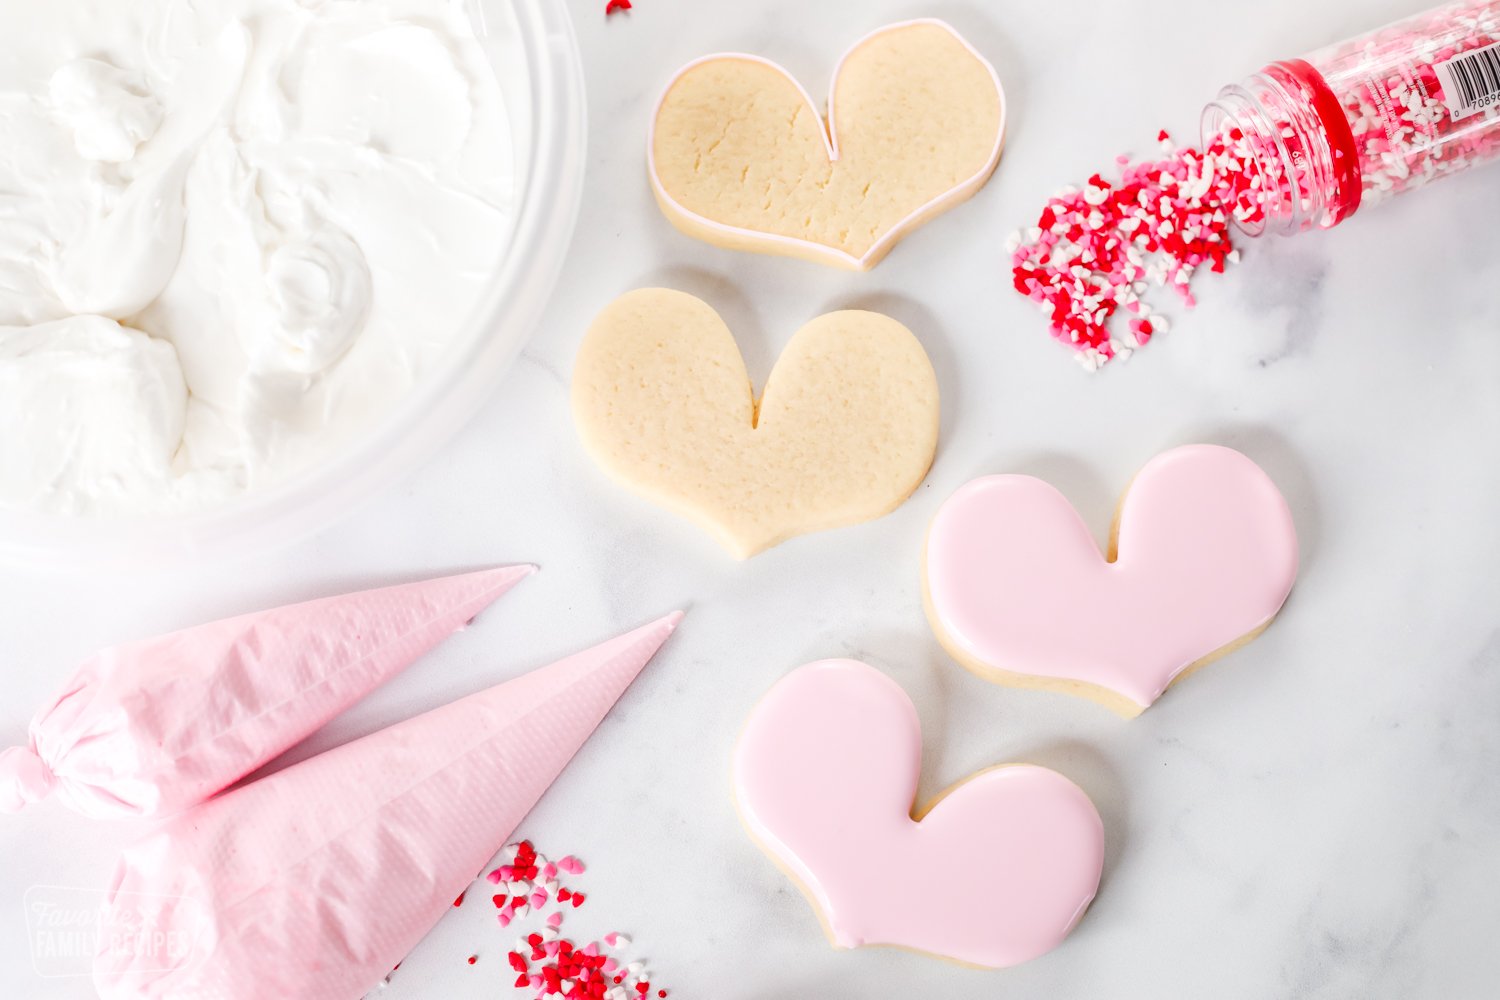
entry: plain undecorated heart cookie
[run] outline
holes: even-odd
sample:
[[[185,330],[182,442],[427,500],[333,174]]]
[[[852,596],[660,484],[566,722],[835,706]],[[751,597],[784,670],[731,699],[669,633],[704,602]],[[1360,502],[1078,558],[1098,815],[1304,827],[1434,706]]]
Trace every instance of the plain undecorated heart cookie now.
[[[1173,681],[1258,635],[1280,610],[1297,576],[1298,546],[1290,508],[1270,478],[1246,456],[1225,447],[1194,444],[1160,454],[1139,472],[1119,505],[1106,560],[1084,522],[1062,494],[1042,480],[1016,475],[989,476],[966,484],[940,508],[929,529],[924,570],[926,608],[938,639],[964,666],[995,682],[1088,696],[1130,718],[1152,704]]]
[[[573,380],[573,414],[585,446],[603,467],[630,488],[702,524],[736,557],[746,558],[795,535],[859,523],[895,510],[923,480],[935,454],[939,419],[938,386],[931,363],[916,337],[896,320],[868,311],[841,311],[818,317],[796,333],[778,360],[758,404],[734,335],[710,306],[691,295],[663,288],[631,291],[605,308],[592,325],[577,356]]]
[[[737,806],[752,836],[809,898],[834,946],[892,945],[985,968],[1008,967],[1039,956],[1061,944],[1095,896],[1102,872],[1104,835],[1099,813],[1082,790],[1054,771],[1027,764],[1003,765],[974,774],[913,816],[921,762],[921,732],[916,710],[904,691],[886,675],[858,661],[828,660],[801,667],[779,682],[753,710],[735,751],[733,770]],[[940,865],[941,875],[925,874],[914,887],[908,875],[918,865]]]
[[[755,55],[717,54],[687,65],[669,84],[657,108],[649,144],[649,172],[657,199],[666,216],[686,234],[726,248],[795,256],[858,271],[875,266],[906,233],[976,193],[992,175],[1002,151],[1005,118],[1003,92],[994,68],[947,24],[922,19],[881,28],[854,45],[835,72],[827,124],[807,91],[781,67]]]

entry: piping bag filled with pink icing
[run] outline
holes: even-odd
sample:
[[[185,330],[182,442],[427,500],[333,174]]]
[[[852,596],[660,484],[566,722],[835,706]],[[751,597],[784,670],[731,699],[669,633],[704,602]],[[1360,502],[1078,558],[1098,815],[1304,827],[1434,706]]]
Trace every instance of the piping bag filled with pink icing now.
[[[536,567],[513,566],[323,599],[232,618],[104,650],[82,663],[55,699],[32,719],[29,747],[12,747],[0,753],[0,812],[16,812],[52,794],[79,812],[98,819],[165,815],[202,802],[292,746],[456,632]]]
[[[537,802],[675,628],[679,613],[528,674],[286,768],[173,818],[122,854],[103,916],[93,981],[103,1000],[186,1000],[356,1000],[378,985],[447,911]]]

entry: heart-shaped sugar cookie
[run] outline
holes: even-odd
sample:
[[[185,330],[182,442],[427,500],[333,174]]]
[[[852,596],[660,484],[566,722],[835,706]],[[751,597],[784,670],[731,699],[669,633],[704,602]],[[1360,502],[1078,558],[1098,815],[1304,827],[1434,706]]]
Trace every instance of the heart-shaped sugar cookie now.
[[[746,368],[732,334],[713,309],[693,296],[661,288],[633,291],[612,303],[594,320],[577,357],[573,380],[573,414],[584,444],[605,469],[634,490],[702,524],[733,554],[743,559],[798,534],[862,522],[892,511],[920,484],[934,457],[938,431],[938,387],[930,361],[914,335],[894,319],[866,311],[840,311],[819,317],[802,328],[785,348],[757,405]]]
[[[781,67],[757,56],[724,53],[688,64],[668,85],[656,111],[648,149],[651,183],[664,214],[686,234],[732,249],[796,256],[859,271],[876,265],[906,233],[977,192],[994,172],[1002,149],[1005,119],[1003,94],[995,69],[949,26],[937,20],[919,20],[884,27],[857,43],[835,70],[827,125],[807,91]]]
[[[734,753],[735,802],[756,842],[792,877],[814,905],[834,946],[893,945],[986,968],[1008,967],[1038,956],[1061,944],[1097,892],[1103,863],[1103,827],[1098,813],[1084,792],[1058,773],[1032,765],[1006,765],[982,771],[949,790],[914,819],[912,811],[920,773],[921,733],[915,708],[903,690],[883,673],[857,661],[831,660],[806,665],[781,680],[753,710]],[[908,892],[904,865],[919,861],[939,865],[942,873]]]
[[[929,531],[924,572],[927,610],[939,640],[966,666],[995,681],[1089,696],[1130,717],[1152,704],[1175,679],[1257,635],[1278,612],[1294,584],[1299,549],[1289,506],[1268,476],[1246,456],[1222,446],[1195,445],[1164,452],[1141,469],[1120,505],[1108,559],[1100,553],[1088,527],[1060,492],[1041,480],[1014,474],[981,478],[962,487],[936,514]]]

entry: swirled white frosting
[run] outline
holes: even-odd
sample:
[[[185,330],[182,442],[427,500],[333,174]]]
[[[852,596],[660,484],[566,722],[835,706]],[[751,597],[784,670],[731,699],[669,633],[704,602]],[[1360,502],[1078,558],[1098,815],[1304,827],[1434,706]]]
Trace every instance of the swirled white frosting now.
[[[22,0],[0,0],[0,427],[0,506],[91,516],[203,508],[283,480],[326,459],[381,418],[452,348],[509,238],[513,160],[509,124],[499,84],[478,43],[465,0]]]

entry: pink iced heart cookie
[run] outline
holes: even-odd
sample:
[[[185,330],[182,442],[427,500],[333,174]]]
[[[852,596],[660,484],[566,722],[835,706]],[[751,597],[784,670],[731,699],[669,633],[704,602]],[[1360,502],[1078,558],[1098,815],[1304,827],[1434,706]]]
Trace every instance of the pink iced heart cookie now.
[[[894,945],[984,968],[1008,967],[1044,954],[1062,942],[1095,896],[1102,871],[1103,827],[1094,805],[1077,786],[1051,770],[1021,763],[981,771],[944,793],[914,817],[913,808],[920,770],[921,734],[916,709],[899,685],[880,672],[855,660],[827,660],[800,667],[777,684],[751,713],[733,759],[735,792],[741,815],[758,844],[791,876],[814,905],[834,946]],[[904,891],[903,865],[922,860],[942,865],[944,876],[924,880],[920,891]]]
[[[1090,696],[1130,718],[1152,704],[1174,680],[1258,635],[1282,607],[1297,574],[1298,548],[1291,511],[1269,476],[1243,454],[1221,446],[1193,445],[1159,454],[1137,474],[1118,510],[1107,559],[1100,553],[1088,527],[1062,494],[1043,481],[1020,475],[991,476],[965,484],[937,513],[929,530],[924,571],[927,612],[939,639],[959,661],[982,676],[998,682]]]

